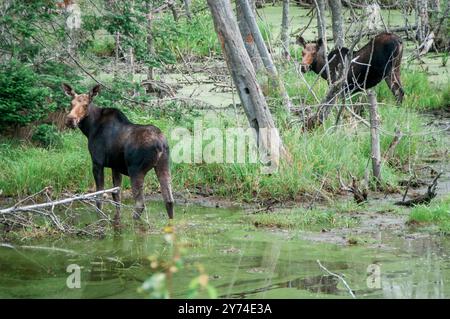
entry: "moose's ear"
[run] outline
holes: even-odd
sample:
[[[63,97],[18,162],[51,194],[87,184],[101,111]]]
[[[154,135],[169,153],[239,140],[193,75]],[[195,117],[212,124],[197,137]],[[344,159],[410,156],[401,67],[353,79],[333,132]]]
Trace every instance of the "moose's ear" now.
[[[301,36],[297,36],[296,41],[296,43],[304,47],[306,46],[306,42],[304,38]]]
[[[101,86],[99,85],[101,84],[98,84],[94,86],[89,93],[89,97],[91,100],[96,96],[99,94]]]
[[[321,38],[319,38],[316,43],[318,47],[319,48],[323,46],[323,39]]]
[[[62,86],[62,88],[65,94],[70,97],[74,97],[76,93],[75,92],[70,85],[69,85],[65,83],[63,83]]]

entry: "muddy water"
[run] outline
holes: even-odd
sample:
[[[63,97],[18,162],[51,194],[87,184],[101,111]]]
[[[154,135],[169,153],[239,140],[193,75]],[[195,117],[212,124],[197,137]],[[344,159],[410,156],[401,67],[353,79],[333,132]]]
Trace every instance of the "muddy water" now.
[[[450,239],[445,237],[415,236],[410,239],[397,237],[388,231],[381,233],[372,249],[367,247],[316,243],[302,240],[302,231],[263,230],[257,229],[242,222],[243,211],[229,209],[205,208],[194,206],[179,206],[175,226],[176,242],[182,249],[183,268],[174,274],[171,291],[173,298],[186,298],[189,282],[198,275],[197,264],[203,265],[211,283],[220,297],[243,298],[344,298],[351,297],[342,282],[319,267],[317,259],[331,272],[341,274],[358,298],[450,298]],[[53,240],[26,240],[12,244],[0,243],[0,298],[141,298],[146,296],[136,291],[142,282],[154,273],[147,258],[153,254],[170,260],[172,246],[163,238],[164,216],[162,203],[153,203],[148,209],[148,226],[127,225],[119,234],[112,233],[102,239],[68,238]],[[66,281],[69,275],[66,271],[71,263],[81,267],[81,288],[68,288]]]

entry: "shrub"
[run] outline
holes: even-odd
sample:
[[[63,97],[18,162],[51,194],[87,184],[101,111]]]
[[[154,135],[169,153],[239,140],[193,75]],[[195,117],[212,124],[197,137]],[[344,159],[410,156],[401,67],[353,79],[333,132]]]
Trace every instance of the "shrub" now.
[[[0,65],[0,131],[8,127],[15,126],[22,126],[36,120],[40,119],[51,111],[56,108],[56,104],[48,102],[47,98],[50,94],[50,89],[41,86],[39,75],[35,73],[32,69],[14,60],[10,63]]]
[[[59,132],[55,126],[51,124],[41,124],[36,128],[32,137],[32,141],[40,146],[48,149],[51,148],[60,148],[62,145],[62,138]]]

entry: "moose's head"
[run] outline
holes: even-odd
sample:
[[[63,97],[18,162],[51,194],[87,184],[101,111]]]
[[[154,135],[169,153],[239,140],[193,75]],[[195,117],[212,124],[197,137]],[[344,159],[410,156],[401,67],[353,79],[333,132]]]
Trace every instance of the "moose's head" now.
[[[63,83],[62,88],[67,96],[71,97],[71,108],[70,112],[66,117],[66,126],[73,129],[77,127],[81,120],[83,120],[88,114],[88,108],[93,99],[100,91],[100,85],[96,85],[91,89],[89,93],[85,94],[77,94],[71,86],[67,84]]]
[[[306,42],[302,36],[299,36],[295,39],[297,44],[303,46],[302,54],[301,71],[304,73],[309,71],[311,67],[316,61],[318,57],[324,55],[323,45],[323,41],[321,38],[314,42]]]

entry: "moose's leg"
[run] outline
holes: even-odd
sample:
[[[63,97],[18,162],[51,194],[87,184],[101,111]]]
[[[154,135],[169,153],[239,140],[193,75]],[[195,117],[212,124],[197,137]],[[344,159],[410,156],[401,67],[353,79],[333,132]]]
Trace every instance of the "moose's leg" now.
[[[93,163],[93,173],[97,191],[101,191],[104,190],[104,167],[100,165]],[[102,195],[97,196],[96,205],[99,210],[103,209],[102,208],[102,200],[101,202]]]
[[[144,200],[144,193],[143,189],[144,181],[145,174],[141,173],[137,173],[137,174],[130,175],[131,182],[132,186],[132,190],[133,196],[135,200],[135,205],[133,217],[135,219],[139,219],[145,207]]]
[[[403,50],[402,46],[399,47],[399,52],[395,58],[394,59],[393,63],[393,67],[390,73],[386,78],[386,82],[388,86],[396,98],[397,102],[397,104],[401,104],[403,100],[404,94],[404,92],[403,87],[401,81],[401,62]]]
[[[401,104],[403,100],[404,92],[400,81],[399,74],[398,76],[395,74],[400,72],[392,71],[390,75],[385,78],[385,80],[389,88],[393,94],[396,98],[397,104]]]
[[[174,202],[172,194],[171,183],[171,176],[169,167],[168,156],[163,155],[160,159],[157,166],[155,167],[155,171],[158,178],[160,184],[161,192],[163,199],[165,203],[166,209],[169,219],[173,219],[173,204]]]
[[[116,209],[116,213],[114,217],[114,222],[117,226],[120,222],[120,206],[121,200],[120,189],[119,191],[112,194],[114,202],[115,202]],[[113,185],[115,187],[121,187],[122,181],[122,175],[119,171],[112,169],[112,173]]]

